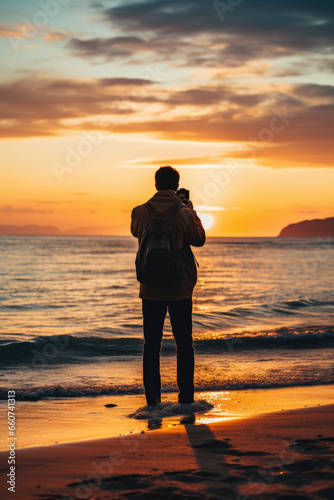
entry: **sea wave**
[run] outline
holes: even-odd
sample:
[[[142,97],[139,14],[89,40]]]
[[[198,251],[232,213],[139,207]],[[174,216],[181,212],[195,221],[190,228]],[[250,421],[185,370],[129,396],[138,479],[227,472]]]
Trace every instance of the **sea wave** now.
[[[228,311],[223,311],[218,313],[219,315],[229,317],[254,317],[261,318],[268,317],[268,314],[278,317],[289,315],[301,316],[301,309],[307,309],[308,314],[314,307],[317,313],[320,307],[327,308],[327,311],[333,311],[334,301],[331,300],[327,301],[322,301],[314,299],[294,299],[286,301],[276,301],[265,303],[256,304],[254,307],[241,307],[233,308]]]
[[[301,316],[303,313],[302,309],[305,309],[305,313],[312,312],[312,308],[318,312],[318,307],[325,308],[324,313],[333,313],[334,304],[333,300],[322,301],[309,298],[302,298],[285,301],[277,301],[257,303],[252,307],[236,307],[226,311],[222,311],[214,313],[205,313],[197,312],[193,314],[194,320],[200,322],[203,318],[208,319],[221,316],[229,318],[237,317],[238,318],[250,317],[255,318],[261,318],[268,317],[268,314],[277,317],[290,315]],[[0,304],[0,312],[25,311],[41,311],[76,308],[76,305],[66,302],[58,304],[42,303],[31,302],[10,304],[5,302],[9,297],[0,298],[4,302]],[[104,290],[125,290],[126,286],[116,284],[107,286],[102,288]],[[45,293],[42,289],[39,293]],[[103,317],[109,317],[106,313]],[[212,300],[208,297],[207,302]],[[106,292],[106,297],[108,297],[108,292]],[[47,294],[47,289],[44,290]]]
[[[90,397],[116,395],[123,395],[144,394],[144,389],[142,385],[120,385],[98,386],[86,386],[78,385],[68,386],[59,384],[15,389],[15,397],[16,401],[36,401],[44,399],[71,398]],[[317,377],[312,380],[308,379],[288,380],[280,380],[268,381],[264,380],[242,381],[223,383],[221,381],[205,383],[205,382],[195,385],[195,392],[208,391],[242,390],[251,389],[261,389],[323,385],[329,385],[334,383],[334,379]],[[8,388],[0,388],[0,401],[8,401]],[[177,391],[176,387],[170,385],[162,387],[162,393],[168,393]]]
[[[122,356],[127,358],[131,356],[141,356],[143,349],[143,339],[139,337],[109,337],[101,336],[101,331],[99,336],[82,336],[64,335],[40,336],[33,340],[13,341],[2,339],[0,343],[0,368],[11,368],[17,366],[36,367],[48,365],[85,363],[90,362],[94,358]],[[201,355],[228,352],[233,353],[238,351],[282,349],[308,349],[312,348],[321,349],[334,347],[334,327],[320,326],[308,326],[310,327],[281,328],[265,332],[246,332],[234,334],[215,334],[209,333],[205,336],[194,338],[195,353]],[[175,343],[173,338],[164,338],[162,342],[162,354],[171,355],[175,354]]]
[[[223,245],[242,246],[263,247],[280,248],[285,247],[294,250],[302,247],[306,249],[314,250],[314,247],[325,246],[334,246],[334,238],[328,236],[326,237],[283,237],[270,237],[270,239],[251,237],[244,237],[239,239],[237,238],[213,238],[215,237],[207,238],[211,245]]]

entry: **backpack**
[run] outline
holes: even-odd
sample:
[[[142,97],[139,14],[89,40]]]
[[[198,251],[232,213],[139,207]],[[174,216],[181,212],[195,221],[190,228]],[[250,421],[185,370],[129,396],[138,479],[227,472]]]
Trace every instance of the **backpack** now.
[[[181,203],[175,203],[166,211],[162,213],[158,211],[148,202],[143,205],[148,209],[150,216],[145,226],[140,243],[135,262],[136,268],[137,280],[142,283],[153,286],[167,286],[179,283],[184,275],[185,257],[182,251],[177,246],[177,237],[176,228],[173,217],[180,208],[185,206]]]

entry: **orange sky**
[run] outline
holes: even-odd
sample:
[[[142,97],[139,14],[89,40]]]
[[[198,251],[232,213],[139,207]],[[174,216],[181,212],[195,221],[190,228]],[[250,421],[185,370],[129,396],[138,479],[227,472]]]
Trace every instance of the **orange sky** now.
[[[154,194],[154,172],[161,165],[174,165],[181,174],[181,186],[190,189],[192,200],[210,236],[276,236],[284,225],[301,220],[333,216],[333,104],[334,88],[331,84],[334,65],[333,50],[333,7],[331,3],[284,2],[284,17],[279,8],[260,1],[245,2],[223,14],[216,11],[211,2],[188,1],[183,3],[171,1],[167,10],[161,1],[99,4],[63,2],[52,14],[22,0],[1,3],[0,43],[3,65],[0,87],[1,116],[0,125],[1,178],[0,225],[54,225],[63,230],[78,227],[105,226],[110,234],[129,234],[130,213],[134,206],[144,202]],[[260,17],[254,7],[262,4]],[[104,227],[93,231],[105,233]]]

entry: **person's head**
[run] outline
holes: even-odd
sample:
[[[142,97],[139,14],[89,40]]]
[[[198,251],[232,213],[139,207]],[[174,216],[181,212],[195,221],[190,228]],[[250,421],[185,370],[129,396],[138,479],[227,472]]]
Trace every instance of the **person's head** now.
[[[178,187],[179,183],[180,175],[178,171],[170,166],[161,166],[155,173],[155,185],[157,190],[168,190],[170,189],[176,191]]]

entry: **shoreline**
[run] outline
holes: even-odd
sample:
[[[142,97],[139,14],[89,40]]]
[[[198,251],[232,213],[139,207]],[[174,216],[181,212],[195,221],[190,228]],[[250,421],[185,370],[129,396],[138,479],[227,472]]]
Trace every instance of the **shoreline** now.
[[[17,442],[17,450],[35,447],[78,442],[83,442],[89,440],[131,435],[135,433],[154,431],[159,428],[165,430],[179,425],[183,417],[178,411],[177,392],[172,393],[162,393],[162,415],[158,412],[153,420],[128,418],[127,415],[131,414],[146,404],[144,395],[127,395],[72,398],[46,399],[34,402],[16,402]],[[195,401],[203,400],[214,405],[213,409],[195,414],[195,424],[220,422],[284,410],[292,410],[305,407],[330,404],[333,400],[334,384],[330,385],[275,388],[195,392]],[[7,430],[4,425],[1,430],[0,451],[6,450]],[[5,421],[7,413],[7,405],[0,409],[0,420]],[[107,408],[105,404],[116,404],[116,406]]]
[[[253,498],[266,499],[285,498],[281,495],[295,495],[288,498],[333,498],[334,443],[332,417],[334,408],[332,404],[253,415],[229,421],[194,424],[185,422],[181,425],[130,435],[17,450],[16,498],[20,500],[41,497],[57,499],[76,498],[130,498],[168,498],[176,494],[181,498],[206,498],[211,499],[228,498],[242,500]],[[1,469],[7,469],[7,452],[0,452]],[[7,489],[3,474],[1,486],[3,493]]]

